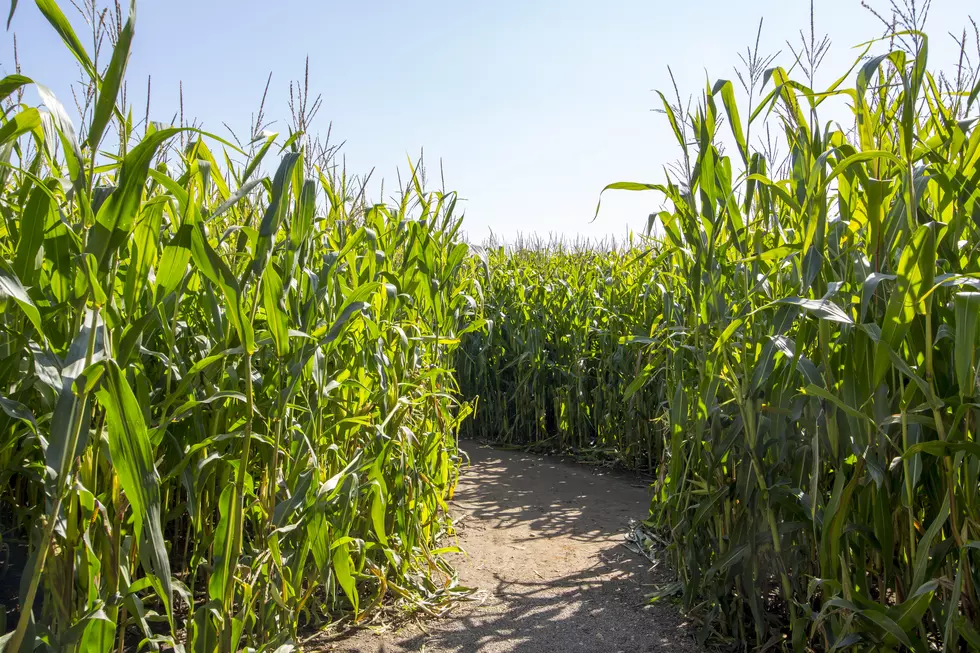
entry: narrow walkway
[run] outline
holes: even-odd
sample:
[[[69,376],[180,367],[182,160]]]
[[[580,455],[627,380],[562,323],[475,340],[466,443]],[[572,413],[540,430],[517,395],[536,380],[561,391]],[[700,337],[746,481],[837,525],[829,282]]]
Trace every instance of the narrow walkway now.
[[[648,605],[645,597],[654,583],[664,580],[660,572],[651,571],[649,562],[620,545],[630,518],[643,518],[650,507],[646,483],[631,477],[527,454],[497,450],[466,441],[463,445],[473,464],[464,471],[453,505],[460,530],[459,544],[468,554],[452,556],[463,584],[478,590],[474,601],[463,604],[444,619],[424,621],[381,635],[364,631],[325,650],[376,652],[478,652],[493,653],[567,651],[593,652],[699,651],[681,615],[669,604]]]

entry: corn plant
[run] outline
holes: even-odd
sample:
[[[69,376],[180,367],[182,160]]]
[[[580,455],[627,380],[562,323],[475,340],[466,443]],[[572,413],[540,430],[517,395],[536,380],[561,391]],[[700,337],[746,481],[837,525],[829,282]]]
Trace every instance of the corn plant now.
[[[709,86],[691,110],[660,97],[682,154],[663,183],[620,182],[606,190],[658,192],[667,206],[652,216],[651,238],[629,252],[490,250],[478,265],[491,330],[470,336],[459,352],[461,385],[481,395],[480,419],[468,427],[489,434],[490,423],[517,443],[551,442],[575,451],[610,446],[625,464],[651,467],[656,475],[650,525],[663,533],[678,580],[657,596],[674,595],[702,622],[701,638],[746,649],[922,651],[980,649],[980,445],[977,441],[978,244],[980,240],[980,131],[976,127],[980,82],[963,66],[953,82],[929,72],[927,34],[913,28],[867,45],[866,53],[828,89],[813,88],[812,73],[802,80],[751,55],[747,111],[726,79]],[[820,117],[827,101],[844,101],[853,113],[853,126],[824,121]],[[754,135],[774,132],[786,158],[752,147]]]
[[[943,89],[927,70],[927,35],[913,32],[914,49],[898,49],[865,59],[825,91],[812,90],[777,66],[766,73],[772,88],[743,122],[729,81],[707,89],[695,113],[686,117],[664,102],[690,165],[687,178],[656,185],[673,207],[659,214],[669,266],[687,282],[666,278],[672,318],[656,343],[667,350],[664,385],[670,397],[664,476],[656,489],[652,520],[670,535],[684,603],[705,613],[706,629],[723,638],[765,645],[785,639],[786,647],[924,649],[939,641],[947,649],[977,645],[977,563],[980,450],[975,442],[976,342],[977,211],[980,135],[971,116],[980,86]],[[761,153],[749,150],[746,134],[774,109],[789,153],[786,165],[776,171]],[[855,132],[818,121],[821,103],[833,96],[845,96],[854,110]],[[718,146],[719,98],[735,143],[742,174]],[[694,134],[691,147],[678,124]]]
[[[518,445],[548,446],[604,461],[619,460],[635,467],[651,468],[659,459],[660,446],[654,447],[659,402],[654,387],[624,401],[623,391],[641,370],[641,353],[620,346],[624,335],[633,336],[655,317],[648,293],[659,291],[644,281],[659,262],[644,248],[631,243],[543,242],[527,240],[510,249],[492,241],[483,246],[474,269],[484,293],[490,328],[469,334],[457,355],[458,378],[465,394],[480,397],[476,418],[463,427],[467,436]]]
[[[7,624],[6,651],[99,651],[171,648],[182,651],[292,650],[302,630],[342,619],[357,622],[391,602],[431,614],[459,592],[452,569],[440,558],[458,462],[455,434],[470,408],[456,399],[452,362],[460,334],[481,326],[453,193],[427,193],[414,166],[409,182],[392,204],[367,203],[362,187],[329,160],[313,157],[304,133],[264,134],[243,148],[195,129],[147,123],[138,129],[120,91],[135,30],[135,3],[113,37],[111,60],[100,68],[54,0],[36,3],[91,81],[93,108],[80,128],[48,89],[19,74],[0,79],[0,230],[0,418],[0,494],[5,536],[28,544],[17,623]],[[19,91],[33,83],[44,104],[34,107],[19,102]],[[101,150],[111,127],[118,131],[116,154]]]

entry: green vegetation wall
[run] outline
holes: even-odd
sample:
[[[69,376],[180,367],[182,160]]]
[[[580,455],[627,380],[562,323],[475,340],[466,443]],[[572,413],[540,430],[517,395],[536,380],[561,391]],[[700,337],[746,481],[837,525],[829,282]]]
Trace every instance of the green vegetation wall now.
[[[980,141],[977,76],[964,64],[949,78],[928,72],[928,38],[914,28],[870,44],[865,55],[828,88],[814,89],[813,72],[822,46],[812,43],[792,73],[750,52],[741,102],[731,82],[718,81],[689,107],[661,98],[681,156],[662,183],[612,183],[611,190],[653,191],[667,204],[652,216],[649,236],[619,248],[488,248],[474,257],[460,237],[454,195],[425,192],[415,171],[394,205],[375,205],[305,137],[305,109],[291,132],[236,145],[190,128],[135,123],[120,93],[134,31],[135,7],[112,28],[113,52],[101,70],[53,0],[35,1],[90,80],[93,101],[79,123],[48,90],[21,74],[0,79],[0,435],[0,510],[7,547],[26,555],[19,605],[6,629],[7,650],[108,651],[122,645],[171,645],[188,651],[289,650],[300,628],[367,615],[390,598],[427,613],[457,592],[452,571],[440,559],[459,455],[454,440],[461,427],[475,435],[611,458],[653,473],[652,527],[662,534],[678,581],[665,589],[700,619],[704,640],[756,648],[914,650],[980,648],[980,459],[977,364],[980,275]],[[20,92],[34,85],[41,105],[24,105]],[[824,116],[833,105],[851,112],[843,123]]]
[[[932,75],[927,68],[928,38],[913,28],[867,45],[864,55],[829,88],[813,88],[813,70],[824,46],[810,43],[793,74],[750,52],[740,102],[730,81],[714,83],[689,107],[660,96],[681,155],[662,183],[615,183],[607,189],[657,192],[667,205],[652,216],[649,239],[615,251],[545,247],[490,248],[476,266],[486,298],[489,331],[469,336],[459,352],[460,383],[481,402],[468,430],[484,437],[615,457],[655,474],[650,525],[662,533],[678,580],[661,594],[675,596],[701,620],[704,640],[762,649],[955,650],[980,648],[980,458],[977,358],[980,269],[980,140],[977,74],[964,62],[949,76]],[[830,105],[847,111],[844,123],[822,116]]]
[[[367,204],[358,181],[346,177],[301,131],[263,135],[242,147],[190,128],[135,123],[119,93],[134,32],[135,5],[104,42],[116,45],[100,71],[56,3],[38,0],[39,7],[89,77],[93,103],[79,125],[48,89],[19,74],[0,79],[0,520],[6,549],[26,559],[20,591],[7,596],[6,651],[102,651],[167,647],[187,651],[292,650],[300,630],[343,618],[355,623],[391,600],[424,613],[454,597],[455,575],[439,556],[458,464],[455,431],[469,410],[453,397],[452,357],[460,333],[474,326],[472,288],[453,195],[425,192],[414,173],[395,206]],[[22,104],[22,91],[33,86],[42,98],[39,107]],[[103,143],[118,143],[117,154],[99,154]]]

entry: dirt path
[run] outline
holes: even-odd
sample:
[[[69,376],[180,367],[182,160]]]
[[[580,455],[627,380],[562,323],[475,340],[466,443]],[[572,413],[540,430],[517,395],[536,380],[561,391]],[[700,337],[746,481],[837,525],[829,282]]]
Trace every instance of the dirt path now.
[[[684,620],[670,604],[647,606],[644,597],[652,584],[662,579],[646,560],[621,546],[628,519],[645,517],[649,504],[646,483],[616,474],[526,454],[497,450],[466,442],[462,448],[471,456],[472,466],[465,470],[453,504],[460,527],[459,544],[469,555],[453,555],[462,584],[479,589],[474,601],[463,604],[444,619],[407,625],[397,631],[378,634],[364,631],[321,650],[376,652],[483,652],[490,653],[570,651],[698,651]]]

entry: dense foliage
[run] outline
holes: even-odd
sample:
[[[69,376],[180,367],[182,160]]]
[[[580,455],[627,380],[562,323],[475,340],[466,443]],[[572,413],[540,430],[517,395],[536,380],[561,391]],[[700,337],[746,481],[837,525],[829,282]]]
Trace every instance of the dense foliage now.
[[[927,72],[927,35],[911,29],[868,46],[870,53],[825,91],[811,87],[821,44],[810,48],[797,77],[751,52],[743,80],[750,105],[740,107],[730,81],[710,86],[691,110],[660,97],[683,156],[662,184],[616,183],[608,189],[656,191],[668,206],[653,216],[650,241],[621,251],[489,250],[480,265],[490,330],[470,336],[459,351],[462,386],[482,397],[472,429],[514,441],[613,450],[626,464],[653,467],[656,477],[650,524],[663,533],[679,581],[669,589],[702,619],[704,638],[750,648],[900,650],[980,648],[980,458],[977,360],[980,263],[980,131],[977,127],[978,79],[963,65],[948,79]],[[851,125],[828,121],[819,114],[833,103],[853,113]],[[768,134],[763,152],[750,145],[758,134]]]
[[[827,90],[812,88],[824,44],[812,40],[792,72],[750,52],[743,78],[747,111],[724,79],[707,89],[692,109],[660,98],[683,155],[662,184],[619,182],[608,189],[658,192],[667,200],[646,237],[620,247],[488,246],[474,256],[460,238],[454,195],[426,192],[415,169],[393,205],[375,204],[305,136],[305,107],[286,139],[270,133],[238,146],[191,128],[135,123],[121,92],[136,17],[98,22],[114,52],[100,69],[53,0],[35,0],[91,82],[80,128],[48,89],[19,74],[0,79],[0,393],[0,516],[7,550],[27,552],[18,611],[4,638],[9,650],[94,650],[169,645],[189,651],[290,650],[301,627],[366,616],[389,597],[428,613],[456,592],[452,570],[439,559],[458,462],[457,431],[482,437],[611,458],[655,475],[650,526],[662,534],[678,580],[667,589],[700,619],[705,640],[761,649],[958,650],[980,647],[980,461],[977,353],[980,323],[980,82],[963,62],[951,79],[929,73],[926,34],[912,28],[878,42]],[[845,126],[822,115],[832,105],[852,113]],[[477,402],[476,420],[457,399],[456,371],[461,393]],[[23,104],[20,93],[34,85],[42,105]]]
[[[662,401],[655,396],[659,389],[652,384],[634,387],[626,398],[623,392],[649,362],[638,349],[622,346],[622,336],[642,330],[657,317],[656,302],[648,300],[650,291],[658,292],[646,282],[663,261],[641,248],[596,247],[586,242],[570,245],[560,241],[544,242],[527,240],[510,247],[492,243],[480,249],[476,270],[484,291],[489,328],[468,334],[457,358],[457,373],[463,393],[479,398],[476,419],[467,421],[462,430],[468,436],[511,444],[557,449],[653,471],[662,455],[662,429],[656,423]]]
[[[459,239],[454,195],[424,192],[415,170],[395,205],[373,205],[329,158],[314,157],[303,133],[263,134],[242,148],[186,127],[135,126],[120,91],[134,31],[135,5],[110,33],[112,60],[99,71],[55,1],[36,1],[89,78],[90,103],[80,130],[50,91],[20,74],[0,79],[0,298],[0,514],[7,551],[27,550],[18,612],[7,626],[6,649],[101,652],[167,645],[189,651],[291,650],[299,629],[343,618],[358,621],[390,599],[429,613],[456,592],[453,571],[439,558],[457,466],[455,431],[469,409],[454,398],[451,362],[459,333],[479,326],[466,270],[469,248]],[[34,85],[43,105],[23,105],[20,93]],[[119,143],[116,155],[99,150],[108,141]]]

